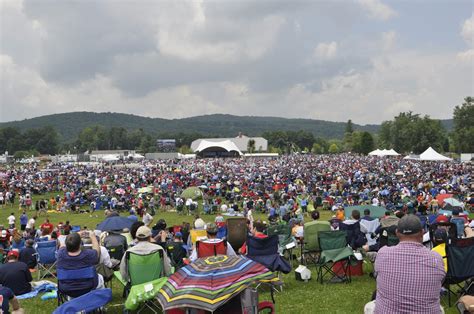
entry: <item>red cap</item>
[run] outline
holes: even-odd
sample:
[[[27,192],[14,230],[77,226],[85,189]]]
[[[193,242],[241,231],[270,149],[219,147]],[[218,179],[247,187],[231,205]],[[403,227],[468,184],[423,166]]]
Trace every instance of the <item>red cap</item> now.
[[[447,216],[443,215],[439,215],[436,219],[436,222],[449,222],[449,218]]]
[[[12,250],[8,252],[7,257],[7,258],[13,256],[15,256],[18,260],[19,256],[19,252],[15,250]]]

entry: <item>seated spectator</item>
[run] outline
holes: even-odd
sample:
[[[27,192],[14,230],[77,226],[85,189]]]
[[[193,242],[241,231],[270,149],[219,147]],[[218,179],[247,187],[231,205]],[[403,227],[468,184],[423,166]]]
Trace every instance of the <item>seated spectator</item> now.
[[[408,215],[400,219],[397,229],[397,235],[400,240],[399,244],[391,247],[385,246],[379,250],[375,263],[375,271],[377,275],[377,285],[376,300],[366,304],[365,313],[442,313],[443,311],[440,305],[440,293],[445,274],[442,257],[438,254],[429,250],[422,245],[423,233],[421,222],[415,215]]]
[[[28,267],[25,263],[18,261],[19,256],[19,252],[13,250],[8,252],[7,257],[6,263],[0,266],[0,284],[11,289],[15,295],[19,295],[27,293],[31,291],[31,285],[32,277]]]
[[[163,251],[163,260],[164,272],[167,277],[171,272],[171,268],[170,261],[166,253],[163,248],[159,245],[151,242],[151,229],[145,226],[140,226],[136,232],[136,236],[137,242],[133,247],[128,248],[127,252],[130,252],[141,255],[147,255],[156,252],[160,250]],[[127,262],[126,255],[125,253],[120,264],[120,271],[121,275],[124,280],[128,280],[128,266]]]
[[[114,231],[110,231],[103,241],[103,247],[108,248],[122,246],[124,251],[128,249],[127,241],[126,237],[121,234],[120,234],[122,230],[118,230]]]
[[[469,223],[467,218],[464,214],[462,215],[461,216],[461,211],[458,209],[453,209],[452,211],[452,215],[451,219],[454,218],[459,218],[463,219],[465,224]]]
[[[446,242],[448,238],[448,234],[447,230],[442,228],[438,228],[434,233],[433,238],[434,246],[432,250],[432,251],[437,253],[443,258],[444,268],[447,273],[447,268],[446,247]]]
[[[185,265],[184,261],[187,255],[187,252],[184,246],[183,238],[181,232],[176,232],[173,236],[172,240],[167,240],[170,234],[166,230],[162,230],[158,235],[159,239],[158,244],[166,249],[168,255],[173,266],[179,268]]]
[[[320,216],[320,212],[318,210],[314,210],[311,214],[312,221],[313,220],[319,220]]]
[[[129,212],[129,216],[127,218],[132,220],[134,221],[138,221],[138,218],[136,214],[135,210],[131,209]]]
[[[339,230],[345,230],[347,234],[347,241],[350,246],[354,249],[360,248],[367,243],[367,239],[365,235],[361,230],[360,225],[360,212],[357,210],[353,210],[351,214],[351,218],[346,220],[339,224]]]
[[[253,226],[251,230],[250,231],[251,235],[256,238],[267,238],[267,236],[264,232],[266,228],[266,226],[263,222],[259,221],[257,221],[253,223]],[[239,250],[239,253],[242,254],[247,254],[247,246],[245,242]]]
[[[10,247],[10,233],[7,231],[9,230],[4,229],[3,225],[0,225],[0,248],[7,249]]]
[[[374,218],[370,216],[371,212],[370,213],[370,209],[364,209],[364,216],[360,219],[370,221],[374,220]]]
[[[51,223],[50,223],[49,219],[45,219],[45,221],[40,227],[41,230],[44,236],[51,234],[54,228],[54,225]]]
[[[9,314],[7,313],[16,314],[23,314],[24,310],[21,308],[18,300],[13,292],[10,288],[4,286],[0,286],[0,292],[1,300],[0,309],[0,313],[2,313]],[[12,311],[10,311],[10,303],[11,305]]]
[[[97,265],[99,261],[100,247],[93,231],[84,230],[79,233],[72,233],[67,236],[65,243],[65,247],[60,247],[57,253],[57,268],[68,270],[80,269],[83,268]],[[70,281],[66,280],[62,281],[62,289],[66,291],[71,290],[77,291],[76,297],[88,292],[93,289],[97,289],[104,288],[104,282],[101,275],[97,275],[92,281],[88,280],[78,280]],[[92,249],[81,250],[81,237],[85,239],[90,239],[92,245]]]
[[[144,223],[141,221],[135,221],[130,228],[130,233],[132,240],[132,246],[136,244],[138,241],[136,237],[137,230],[142,226],[144,226]]]
[[[11,243],[12,249],[16,249],[19,250],[23,249],[25,245],[25,241],[23,237],[21,235],[16,228],[12,230]]]
[[[199,240],[200,242],[209,243],[218,243],[224,241],[224,240],[217,238],[218,227],[215,223],[211,223],[207,226],[206,231],[207,236],[206,239]],[[194,262],[198,257],[198,253],[195,245],[191,254],[189,258],[191,262]],[[226,255],[231,256],[235,256],[236,254],[234,250],[231,245],[227,245],[227,251]]]
[[[35,268],[37,264],[36,251],[33,246],[34,246],[34,240],[30,239],[27,239],[25,243],[25,247],[24,249],[20,251],[19,260],[19,261],[23,262],[27,265],[29,269],[33,269]]]

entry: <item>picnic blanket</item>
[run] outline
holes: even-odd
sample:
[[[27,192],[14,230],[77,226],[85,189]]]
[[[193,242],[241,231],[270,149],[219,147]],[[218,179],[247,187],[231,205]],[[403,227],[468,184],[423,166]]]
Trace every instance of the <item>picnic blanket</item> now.
[[[25,299],[32,298],[36,297],[39,293],[52,291],[57,289],[57,285],[54,283],[50,281],[46,280],[41,280],[43,281],[33,282],[31,283],[32,287],[32,291],[28,293],[16,296],[18,300],[19,299]]]

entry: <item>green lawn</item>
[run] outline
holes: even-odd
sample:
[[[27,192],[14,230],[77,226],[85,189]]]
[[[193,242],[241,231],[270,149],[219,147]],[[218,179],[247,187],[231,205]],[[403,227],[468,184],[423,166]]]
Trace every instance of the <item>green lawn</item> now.
[[[351,284],[330,284],[326,283],[322,285],[315,280],[316,276],[315,268],[311,267],[313,279],[306,283],[295,280],[294,272],[282,276],[284,283],[283,292],[275,294],[277,313],[362,313],[364,305],[368,302],[375,288],[375,280],[368,276],[368,271],[372,268],[365,264],[365,275],[361,277],[353,277]],[[68,220],[74,225],[86,226],[91,230],[104,219],[103,211],[98,211],[91,217],[87,214],[49,214],[50,221],[54,224]],[[22,300],[21,304],[27,313],[50,313],[56,308],[57,300],[42,301],[39,297],[34,299]],[[109,313],[121,313],[123,308],[119,305],[123,302],[122,295],[122,289],[119,283],[114,279],[113,286],[113,299],[107,308]],[[168,225],[180,224],[184,221],[193,222],[193,216],[182,216],[175,213],[168,213],[158,212],[154,219],[156,221],[161,218],[165,219]],[[17,204],[14,208],[6,207],[0,209],[0,224],[8,225],[7,218],[12,211],[16,214],[18,223],[20,213]],[[260,300],[270,300],[270,294],[263,291],[260,295]],[[321,212],[321,219],[330,219],[330,212]],[[201,216],[206,222],[213,221],[214,216],[210,215]],[[445,307],[447,313],[457,313],[454,307],[448,309]],[[255,219],[266,219],[262,214],[254,214]],[[38,218],[37,225],[41,224],[45,217]],[[28,216],[34,215],[34,211],[29,211]]]

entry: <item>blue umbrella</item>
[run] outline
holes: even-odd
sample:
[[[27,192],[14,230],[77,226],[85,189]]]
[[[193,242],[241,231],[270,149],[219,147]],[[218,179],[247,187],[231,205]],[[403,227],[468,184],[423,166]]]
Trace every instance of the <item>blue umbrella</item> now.
[[[97,225],[96,230],[106,231],[121,230],[126,228],[130,229],[134,221],[125,217],[115,216],[107,218],[104,221]]]

